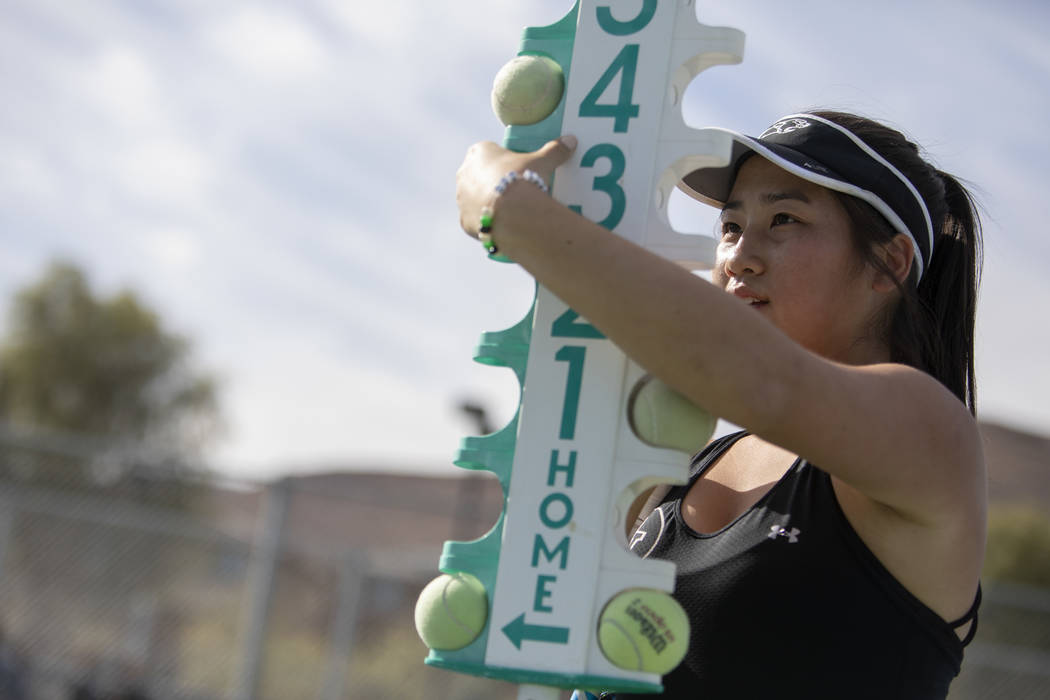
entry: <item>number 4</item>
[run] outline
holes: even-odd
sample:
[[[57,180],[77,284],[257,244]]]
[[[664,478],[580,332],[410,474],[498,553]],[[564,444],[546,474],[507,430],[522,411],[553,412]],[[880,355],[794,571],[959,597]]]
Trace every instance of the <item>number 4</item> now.
[[[627,132],[630,119],[639,116],[639,105],[632,103],[639,51],[639,44],[627,44],[620,52],[580,104],[579,117],[614,117],[614,132],[620,133]],[[618,73],[621,74],[618,100],[615,104],[599,104],[598,100],[608,88]]]

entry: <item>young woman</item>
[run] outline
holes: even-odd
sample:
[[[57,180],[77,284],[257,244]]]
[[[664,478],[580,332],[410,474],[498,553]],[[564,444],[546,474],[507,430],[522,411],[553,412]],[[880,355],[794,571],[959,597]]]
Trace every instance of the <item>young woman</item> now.
[[[730,165],[693,172],[680,184],[687,193],[721,208],[719,252],[710,283],[586,220],[522,177],[495,195],[492,186],[508,172],[532,171],[545,181],[571,154],[576,141],[568,136],[530,154],[515,154],[488,142],[472,146],[458,174],[457,196],[463,229],[477,237],[483,213],[487,224],[482,236],[591,322],[639,364],[697,404],[745,430],[715,441],[694,459],[691,481],[664,494],[631,541],[636,553],[677,562],[676,597],[690,615],[693,630],[686,660],[664,678],[665,698],[895,698],[944,698],[975,628],[985,536],[986,476],[974,411],[973,335],[980,232],[973,200],[956,179],[932,167],[903,135],[873,121],[833,111],[785,116],[756,139],[732,132],[734,151]]]

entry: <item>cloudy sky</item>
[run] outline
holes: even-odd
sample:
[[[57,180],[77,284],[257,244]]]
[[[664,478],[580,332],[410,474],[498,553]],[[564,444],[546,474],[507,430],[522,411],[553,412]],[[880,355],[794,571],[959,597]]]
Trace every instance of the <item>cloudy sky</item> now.
[[[228,430],[210,458],[214,468],[236,477],[264,478],[285,472],[363,465],[456,472],[448,463],[460,437],[473,428],[455,407],[466,396],[488,404],[500,424],[511,417],[518,392],[511,372],[472,364],[470,354],[479,333],[515,324],[531,304],[532,282],[515,267],[489,263],[457,227],[453,174],[471,142],[501,139],[502,128],[489,109],[489,93],[496,70],[515,54],[522,26],[551,24],[569,10],[570,0],[385,0],[379,3],[327,0],[288,2],[116,0],[2,0],[0,15],[0,299],[34,278],[56,256],[80,263],[101,292],[131,286],[164,316],[170,329],[194,339],[198,365],[220,377]],[[1043,262],[1050,259],[1050,138],[1050,5],[1037,0],[885,0],[879,3],[738,1],[698,3],[701,22],[740,28],[748,34],[744,64],[702,73],[686,93],[685,118],[690,125],[722,125],[757,134],[779,115],[810,107],[841,107],[888,121],[922,143],[941,167],[972,182],[985,210],[985,271],[978,330],[978,376],[982,417],[1050,435],[1050,316],[1050,279]],[[675,206],[678,225],[705,230],[710,214]]]

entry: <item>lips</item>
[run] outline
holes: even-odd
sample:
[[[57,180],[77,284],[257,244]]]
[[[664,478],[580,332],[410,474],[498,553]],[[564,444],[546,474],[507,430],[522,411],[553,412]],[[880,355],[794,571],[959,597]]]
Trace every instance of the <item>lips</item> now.
[[[751,306],[759,307],[768,304],[769,300],[746,286],[740,285],[727,291]]]

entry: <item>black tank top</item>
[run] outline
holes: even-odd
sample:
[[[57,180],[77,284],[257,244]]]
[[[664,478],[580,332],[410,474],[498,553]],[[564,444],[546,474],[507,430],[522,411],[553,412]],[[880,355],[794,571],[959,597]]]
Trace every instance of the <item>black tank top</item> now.
[[[630,549],[641,556],[673,560],[677,566],[675,598],[683,605],[692,623],[690,646],[685,660],[663,679],[664,695],[615,695],[619,698],[730,700],[768,699],[928,700],[946,698],[950,682],[959,673],[964,646],[974,632],[979,595],[970,612],[960,620],[949,624],[916,598],[889,573],[857,535],[840,508],[828,474],[800,459],[755,505],[717,533],[699,534],[682,521],[681,498],[712,463],[746,433],[733,433],[713,442],[694,459],[689,485],[673,488],[633,535]],[[966,642],[961,642],[953,629],[974,620]]]

